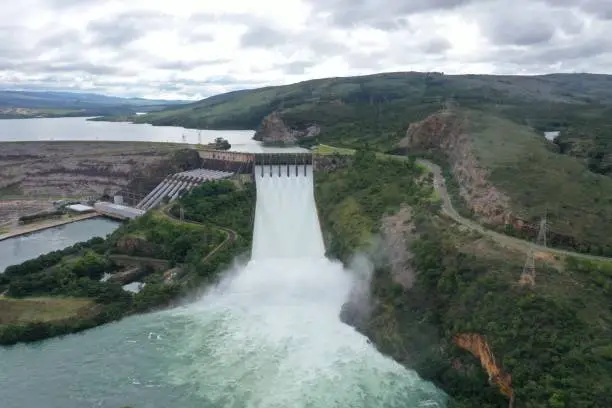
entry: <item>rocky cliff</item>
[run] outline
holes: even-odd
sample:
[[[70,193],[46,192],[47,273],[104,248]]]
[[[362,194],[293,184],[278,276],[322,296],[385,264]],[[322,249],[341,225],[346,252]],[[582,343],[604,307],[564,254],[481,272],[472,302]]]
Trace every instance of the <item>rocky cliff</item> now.
[[[310,138],[318,136],[320,134],[321,130],[319,126],[315,124],[309,125],[302,129],[295,128],[287,125],[280,112],[276,111],[267,116],[263,119],[253,138],[256,140],[261,141],[267,144],[282,145],[291,145],[297,143],[298,140],[305,138]]]
[[[510,216],[510,199],[489,182],[489,171],[480,165],[475,155],[469,134],[469,123],[467,117],[459,112],[447,110],[429,116],[423,121],[411,124],[404,138],[399,142],[398,147],[408,151],[419,151],[440,152],[444,154],[460,186],[460,195],[479,218],[486,223],[497,224],[506,223]]]

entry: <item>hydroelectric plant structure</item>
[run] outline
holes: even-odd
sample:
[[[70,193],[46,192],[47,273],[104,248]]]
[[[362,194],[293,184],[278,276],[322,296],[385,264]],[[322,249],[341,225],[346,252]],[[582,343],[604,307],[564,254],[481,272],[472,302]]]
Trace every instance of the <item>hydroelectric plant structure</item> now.
[[[254,162],[251,173],[256,182],[257,196],[252,255],[248,262],[236,265],[224,274],[222,280],[197,301],[175,309],[133,317],[76,335],[0,351],[0,382],[2,386],[2,408],[14,408],[42,406],[67,408],[132,406],[198,408],[202,407],[301,408],[445,408],[448,397],[432,384],[420,378],[417,374],[378,352],[368,340],[354,329],[340,321],[340,311],[357,281],[368,273],[345,268],[341,263],[327,259],[314,197],[312,163],[293,163],[287,173],[287,163]]]

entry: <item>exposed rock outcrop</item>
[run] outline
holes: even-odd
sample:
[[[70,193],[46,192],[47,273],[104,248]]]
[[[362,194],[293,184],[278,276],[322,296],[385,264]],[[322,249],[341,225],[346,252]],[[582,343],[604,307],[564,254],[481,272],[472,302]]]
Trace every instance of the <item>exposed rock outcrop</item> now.
[[[503,395],[509,398],[511,407],[513,406],[514,398],[514,392],[512,388],[511,374],[505,373],[497,362],[489,345],[483,335],[472,333],[464,333],[462,334],[457,334],[452,341],[461,348],[471,353],[480,360],[482,366],[486,371],[489,377],[490,382],[498,386]]]
[[[441,151],[447,158],[452,170],[460,185],[460,194],[477,216],[484,222],[494,224],[503,224],[507,222],[511,215],[509,198],[490,183],[488,169],[481,167],[474,153],[468,132],[467,118],[459,112],[448,110],[430,116],[423,121],[411,124],[405,136],[399,143],[400,149],[423,151]]]
[[[282,117],[279,111],[275,111],[267,116],[263,119],[253,138],[254,139],[268,144],[287,145],[295,144],[299,139],[316,137],[320,134],[321,130],[319,126],[315,124],[311,124],[303,129],[298,129],[288,126]]]
[[[413,223],[411,222],[412,216],[410,208],[403,205],[397,213],[383,217],[381,230],[383,237],[383,241],[387,254],[392,276],[395,282],[407,289],[412,287],[414,280],[414,271],[410,262],[412,255],[409,249],[410,245],[417,237],[415,232]]]
[[[10,189],[13,195],[45,197],[83,197],[87,196],[98,197],[104,194],[111,195],[123,190],[138,194],[146,194],[169,174],[199,167],[201,160],[197,151],[167,144],[138,143],[130,142],[24,142],[3,144],[0,150],[0,189]]]

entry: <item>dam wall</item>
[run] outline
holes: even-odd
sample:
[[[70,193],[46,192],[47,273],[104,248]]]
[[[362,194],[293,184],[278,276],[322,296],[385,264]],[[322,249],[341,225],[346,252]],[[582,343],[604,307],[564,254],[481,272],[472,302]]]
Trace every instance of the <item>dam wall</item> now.
[[[296,165],[312,165],[314,161],[313,154],[309,152],[301,153],[248,153],[227,151],[209,150],[198,150],[202,163],[202,167],[207,169],[240,174],[252,174],[255,166]]]

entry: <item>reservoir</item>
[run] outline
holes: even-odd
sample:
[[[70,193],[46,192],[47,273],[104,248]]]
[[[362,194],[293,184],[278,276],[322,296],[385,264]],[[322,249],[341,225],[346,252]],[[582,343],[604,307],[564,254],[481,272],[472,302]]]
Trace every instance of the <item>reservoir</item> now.
[[[255,132],[251,130],[204,130],[186,129],[181,127],[159,126],[154,126],[147,124],[135,124],[124,122],[98,122],[76,117],[78,118],[47,118],[25,119],[0,119],[0,142],[31,141],[130,141],[199,144],[205,144],[213,142],[217,137],[221,137],[229,141],[232,146],[231,151],[251,152],[255,153],[264,151],[268,152],[289,151],[285,148],[271,147],[263,147],[261,143],[252,139]],[[291,148],[292,151],[304,151],[300,148]]]
[[[0,241],[0,273],[4,272],[6,267],[12,265],[19,264],[25,261],[56,250],[60,250],[73,245],[76,243],[86,241],[94,237],[104,237],[112,232],[120,226],[120,222],[101,217],[76,222]]]

